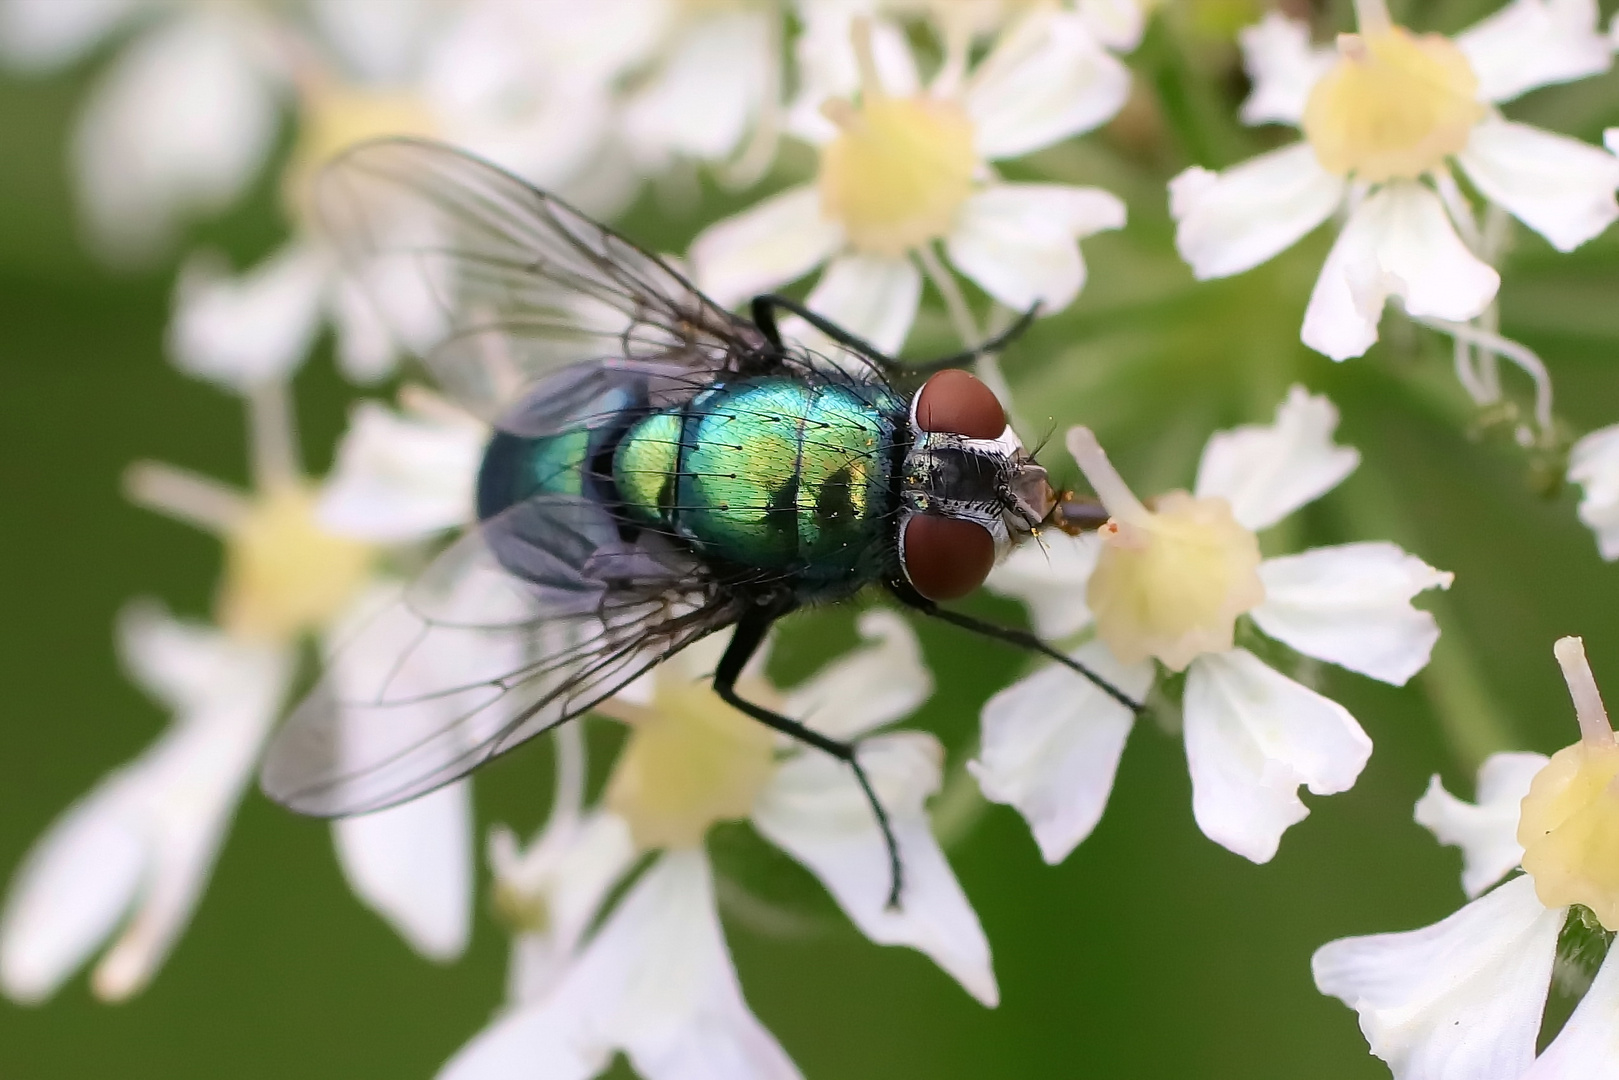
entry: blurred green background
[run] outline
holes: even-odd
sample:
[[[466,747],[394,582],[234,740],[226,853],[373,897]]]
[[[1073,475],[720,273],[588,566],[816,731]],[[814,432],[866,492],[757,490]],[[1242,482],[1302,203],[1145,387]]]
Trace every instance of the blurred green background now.
[[[1366,1051],[1351,1011],[1313,991],[1308,955],[1329,938],[1431,923],[1460,904],[1459,859],[1411,821],[1411,806],[1434,771],[1465,796],[1481,753],[1510,746],[1550,752],[1574,739],[1572,717],[1549,647],[1559,634],[1583,634],[1598,678],[1619,701],[1619,566],[1604,564],[1574,513],[1575,491],[1547,491],[1536,462],[1478,423],[1450,372],[1448,346],[1391,313],[1370,356],[1336,366],[1297,343],[1304,301],[1331,237],[1321,232],[1270,265],[1230,281],[1197,286],[1173,255],[1162,181],[1187,163],[1226,166],[1281,136],[1240,130],[1224,111],[1241,95],[1228,48],[1177,18],[1157,27],[1132,63],[1159,108],[1024,165],[1025,173],[1110,186],[1130,203],[1131,226],[1085,244],[1093,280],[1072,310],[1040,324],[1005,362],[1026,411],[1049,429],[1091,423],[1139,492],[1189,483],[1202,442],[1214,428],[1268,417],[1293,380],[1330,395],[1345,414],[1339,438],[1362,449],[1361,471],[1272,541],[1287,546],[1388,537],[1458,578],[1435,605],[1445,634],[1433,670],[1401,690],[1331,671],[1320,678],[1372,734],[1377,750],[1353,792],[1311,803],[1272,864],[1256,868],[1196,832],[1181,744],[1146,720],[1130,742],[1102,825],[1061,867],[1044,867],[1022,821],[1007,808],[986,808],[950,852],[992,942],[1003,1005],[984,1011],[919,954],[867,944],[803,876],[736,829],[715,840],[721,869],[800,916],[786,932],[728,913],[728,935],[749,1002],[809,1078],[1058,1076],[1353,1079],[1388,1075]],[[5,717],[0,755],[0,867],[7,875],[60,810],[150,743],[166,716],[121,676],[112,648],[113,616],[130,597],[159,596],[180,613],[206,618],[221,555],[214,540],[125,504],[118,481],[128,461],[150,457],[245,482],[240,403],[169,368],[162,349],[174,264],[118,275],[96,266],[77,241],[64,149],[87,73],[46,79],[0,84],[0,650]],[[40,1008],[0,1003],[0,1078],[425,1077],[485,1023],[503,998],[507,939],[483,913],[467,956],[445,969],[421,961],[346,891],[323,824],[296,818],[249,793],[192,925],[150,989],[126,1006],[98,1005],[78,979]],[[1503,331],[1540,351],[1554,374],[1559,415],[1576,433],[1619,421],[1619,229],[1565,257],[1520,229],[1502,289]],[[968,757],[981,701],[1023,669],[1024,659],[929,625],[921,628],[939,691],[916,720]],[[1539,91],[1508,109],[1512,116],[1594,141],[1619,119],[1619,72],[1575,86]],[[480,818],[534,827],[547,803],[549,750],[534,745],[479,774]],[[281,235],[271,172],[248,203],[193,232],[186,243],[220,246],[241,266],[272,248]],[[323,469],[351,398],[322,347],[296,388],[310,467]],[[774,667],[788,683],[854,641],[850,612],[805,615],[787,628]],[[745,200],[710,194],[700,214],[671,214],[650,195],[622,223],[626,233],[677,251],[704,221]],[[1461,1],[1405,5],[1410,24],[1454,31],[1494,5]],[[599,722],[592,729],[599,773],[614,734]],[[1017,606],[981,597],[977,611],[1017,620]],[[912,337],[919,353],[946,337],[937,321]]]

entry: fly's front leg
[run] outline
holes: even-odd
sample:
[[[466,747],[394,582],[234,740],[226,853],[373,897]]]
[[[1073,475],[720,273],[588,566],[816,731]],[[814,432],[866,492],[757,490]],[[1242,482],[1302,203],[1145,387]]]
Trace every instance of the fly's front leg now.
[[[1012,644],[1048,657],[1078,673],[1120,704],[1138,715],[1145,709],[1144,704],[1136,701],[1109,681],[1079,662],[1027,631],[1005,627],[941,607],[919,593],[906,582],[897,581],[888,583],[889,589],[902,603],[924,614],[981,635]]]
[[[779,616],[775,611],[748,612],[738,623],[730,643],[715,672],[713,686],[715,693],[726,703],[767,726],[794,739],[831,755],[849,766],[869,803],[883,836],[890,864],[891,884],[887,904],[890,909],[899,907],[902,884],[902,867],[897,844],[887,813],[877,796],[864,769],[857,759],[855,745],[830,738],[796,721],[741,698],[736,692],[735,685],[748,661],[762,643],[771,623]]]

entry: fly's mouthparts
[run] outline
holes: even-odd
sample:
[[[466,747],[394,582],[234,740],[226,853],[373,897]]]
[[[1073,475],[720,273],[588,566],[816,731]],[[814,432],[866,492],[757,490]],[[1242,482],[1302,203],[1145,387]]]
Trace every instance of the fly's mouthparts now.
[[[1094,532],[1107,522],[1111,516],[1101,501],[1093,497],[1079,497],[1071,489],[1060,493],[1051,515],[1050,524],[1064,533],[1075,536],[1088,532]]]

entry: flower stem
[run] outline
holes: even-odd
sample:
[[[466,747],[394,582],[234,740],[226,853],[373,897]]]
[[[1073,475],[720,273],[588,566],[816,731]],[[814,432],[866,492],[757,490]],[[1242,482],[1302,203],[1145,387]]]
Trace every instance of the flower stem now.
[[[1592,747],[1611,746],[1614,742],[1614,735],[1601,697],[1585,653],[1582,638],[1565,635],[1554,644],[1554,654],[1562,670],[1574,705],[1583,743]]]
[[[302,474],[298,450],[298,437],[293,417],[288,384],[279,380],[270,380],[253,387],[247,394],[249,417],[251,469],[256,485],[261,490],[297,482]]]
[[[1393,23],[1385,0],[1355,0],[1354,7],[1356,12],[1358,29],[1362,34],[1386,32],[1392,27]]]
[[[1415,321],[1465,342],[1486,352],[1507,359],[1525,371],[1535,383],[1535,413],[1536,423],[1543,435],[1551,431],[1553,421],[1551,380],[1543,361],[1530,349],[1495,332],[1471,324],[1420,316]]]

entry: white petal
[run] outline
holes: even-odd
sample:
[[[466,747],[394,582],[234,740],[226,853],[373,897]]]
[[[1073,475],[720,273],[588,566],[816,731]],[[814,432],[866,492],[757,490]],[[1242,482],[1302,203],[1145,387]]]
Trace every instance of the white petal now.
[[[627,823],[615,814],[597,810],[582,817],[560,818],[554,813],[536,840],[520,852],[514,835],[502,825],[490,829],[489,860],[497,887],[542,906],[548,917],[544,932],[518,934],[513,943],[508,996],[512,1003],[536,1003],[547,997],[567,968],[607,895],[638,857]]]
[[[1571,449],[1567,476],[1570,482],[1579,484],[1585,489],[1578,509],[1579,519],[1595,532],[1601,556],[1608,561],[1619,560],[1619,424],[1592,432],[1581,438]]]
[[[536,1005],[516,1007],[500,1016],[452,1056],[437,1074],[436,1080],[552,1080],[589,1080],[606,1070],[611,1061],[612,1050],[582,1043],[577,1037],[575,1018],[560,1008]]]
[[[1239,34],[1245,67],[1252,84],[1250,95],[1242,105],[1241,118],[1247,124],[1278,122],[1297,125],[1301,122],[1308,97],[1315,84],[1337,60],[1336,50],[1329,47],[1317,48],[1312,45],[1308,23],[1291,18],[1278,11],[1271,11],[1258,23],[1245,28]]]
[[[1101,543],[1095,534],[1072,536],[1061,532],[1043,535],[1039,543],[1025,543],[1014,548],[1004,560],[993,568],[985,584],[991,592],[1020,600],[1026,605],[1037,636],[1048,640],[1062,640],[1076,634],[1091,622],[1091,614],[1085,602],[1088,583],[1100,553]]]
[[[206,256],[189,259],[179,277],[168,344],[175,363],[183,371],[239,391],[256,385],[289,379],[309,354],[319,324],[328,269],[324,258],[310,246],[294,240],[255,268],[234,279],[223,272],[214,259]]]
[[[938,788],[942,749],[934,737],[914,731],[873,737],[860,743],[860,758],[888,815],[898,843],[904,876],[899,910],[889,909],[890,867],[886,846],[870,807],[848,767],[823,753],[798,753],[780,767],[756,805],[753,820],[758,831],[813,871],[865,935],[877,943],[908,945],[927,954],[984,1005],[995,1006],[998,994],[983,930],[934,837],[922,802]]]
[[[630,96],[623,108],[622,125],[633,154],[658,164],[674,153],[709,161],[724,159],[739,147],[751,121],[765,104],[769,50],[773,48],[769,14],[762,11],[724,11],[693,22],[682,32],[662,67]]]
[[[92,232],[109,256],[124,260],[145,258],[166,243],[189,211],[214,212],[231,203],[256,173],[270,150],[277,126],[277,103],[271,86],[241,38],[243,31],[227,13],[180,17],[138,38],[120,53],[92,91],[74,138],[73,153],[80,192]]]
[[[138,0],[8,0],[0,6],[0,56],[9,67],[35,71],[48,70],[76,60],[106,36],[137,7]]]
[[[715,908],[711,871],[705,854],[697,850],[666,853],[643,875],[586,950],[573,972],[559,987],[555,999],[571,1000],[586,1017],[586,1032],[624,1050],[638,1074],[650,1080],[799,1080],[799,1071],[744,1003]]]
[[[828,266],[805,301],[812,310],[875,347],[880,352],[892,354],[900,349],[914,320],[921,296],[921,274],[910,261],[855,253],[837,257]],[[838,348],[822,335],[796,318],[783,321],[783,332],[818,352],[828,353]]]
[[[398,359],[398,350],[392,333],[373,302],[348,273],[332,283],[328,296],[328,313],[336,332],[338,364],[347,378],[363,385],[377,382],[391,374]]]
[[[1326,396],[1312,394],[1296,384],[1278,409],[1272,425],[1248,425],[1214,434],[1206,445],[1198,469],[1195,492],[1198,497],[1221,496],[1229,501],[1236,521],[1256,532],[1275,524],[1300,507],[1331,491],[1359,465],[1359,451],[1332,443],[1340,415]]]
[[[111,774],[41,838],[14,882],[0,931],[0,979],[8,993],[26,1001],[45,998],[90,954],[127,911],[131,917],[96,970],[92,984],[99,997],[121,1000],[143,988],[171,949],[202,893],[223,837],[284,694],[290,674],[291,656],[278,650],[242,646],[211,629],[175,621],[157,608],[135,605],[120,618],[120,642],[125,661],[134,676],[175,712],[172,725],[139,759]]]
[[[436,44],[435,37],[443,32],[442,7],[434,0],[313,0],[307,5],[323,44],[340,55],[347,77],[357,83],[404,83],[413,78],[430,46]]]
[[[1190,666],[1184,697],[1185,744],[1192,781],[1194,817],[1202,831],[1214,841],[1259,864],[1273,858],[1284,830],[1309,814],[1296,791],[1301,784],[1319,796],[1349,790],[1369,758],[1372,743],[1352,716],[1341,706],[1268,667],[1244,649],[1201,656]]]
[[[863,0],[843,2],[826,1],[797,5],[802,27],[794,45],[800,88],[788,112],[785,130],[812,144],[823,144],[836,136],[837,128],[820,110],[829,98],[851,99],[858,92],[860,76],[850,34],[854,17],[870,19],[872,52],[883,90],[894,97],[908,97],[920,92],[920,80],[914,57],[903,28],[878,16],[877,5]]]
[[[1597,0],[1514,0],[1454,39],[1479,81],[1479,99],[1496,102],[1508,101],[1535,87],[1579,79],[1606,71],[1611,63],[1611,46],[1599,29]]]
[[[1170,180],[1171,211],[1177,222],[1176,248],[1200,281],[1228,276],[1256,267],[1289,247],[1330,217],[1344,199],[1345,182],[1322,168],[1308,143],[1299,143],[1260,155],[1217,174],[1196,166]]]
[[[837,659],[787,694],[785,712],[819,732],[841,740],[851,740],[910,715],[933,693],[933,678],[922,658],[920,646],[908,621],[890,609],[873,609],[862,613],[859,622],[860,635],[871,644]]]
[[[1612,153],[1619,156],[1619,128],[1609,128],[1604,130],[1604,146]],[[1616,33],[1615,49],[1619,52],[1619,33]],[[1613,23],[1614,28],[1619,32],[1619,17]]]
[[[1434,569],[1390,542],[1363,542],[1315,549],[1263,561],[1258,571],[1265,588],[1265,601],[1250,613],[1261,630],[1302,653],[1395,685],[1402,685],[1426,665],[1440,632],[1432,614],[1412,607],[1411,598],[1430,588],[1449,588],[1454,575]]]
[[[1106,805],[1123,748],[1134,719],[1130,711],[1078,674],[1060,665],[1048,665],[992,696],[981,712],[981,746],[977,760],[967,763],[987,800],[1014,806],[1029,824],[1046,863],[1061,862],[1094,829]],[[1122,667],[1101,642],[1091,642],[1070,653],[1072,657],[1138,700],[1149,690],[1155,670],[1150,662]]]
[[[339,862],[352,891],[367,905],[388,921],[417,952],[434,961],[455,960],[465,949],[470,935],[473,892],[471,839],[472,815],[470,784],[462,780],[419,798],[378,812],[334,821],[333,831]]]
[[[93,793],[71,806],[34,845],[12,881],[0,925],[0,986],[9,997],[25,1003],[37,1003],[51,996],[116,927],[136,899],[148,859],[140,802],[142,792],[139,772],[128,767],[107,777]]]
[[[822,217],[819,192],[814,185],[804,185],[771,197],[739,214],[708,227],[694,241],[688,253],[698,287],[726,308],[801,277],[832,255],[842,243],[842,227]]]
[[[1603,232],[1619,215],[1619,158],[1597,147],[1526,125],[1491,116],[1476,126],[1458,161],[1480,192],[1515,215],[1561,251],[1570,251]]]
[[[1521,1080],[1619,1080],[1619,954],[1610,948],[1591,985],[1562,1029]]]
[[[1318,990],[1339,998],[1359,1012],[1361,1027],[1372,1049],[1401,1080],[1474,1080],[1485,1077],[1519,1078],[1532,1061],[1560,929],[1567,909],[1547,910],[1536,897],[1532,879],[1520,875],[1435,925],[1414,931],[1340,939],[1321,947],[1311,961]]]
[[[1042,314],[1053,314],[1069,305],[1083,286],[1086,272],[1076,239],[1104,229],[1120,229],[1125,223],[1125,205],[1116,197],[1102,189],[1039,184],[995,184],[971,196],[961,209],[956,225],[945,244],[951,262],[993,297],[1014,310],[1026,310],[1037,301],[1042,304]]]
[[[1467,803],[1445,791],[1438,776],[1432,776],[1428,790],[1415,806],[1415,820],[1433,832],[1439,842],[1461,848],[1464,860],[1462,886],[1470,899],[1477,896],[1519,865],[1524,852],[1517,839],[1521,800],[1528,794],[1531,781],[1549,760],[1543,755],[1531,753],[1495,753],[1479,769],[1476,804]]]
[[[974,124],[977,153],[990,160],[1019,156],[1099,126],[1118,112],[1129,94],[1130,71],[1101,45],[1078,15],[1038,9],[1010,28],[972,74],[964,91],[966,109]]]
[[[1140,0],[1079,0],[1077,10],[1091,32],[1105,46],[1117,52],[1128,53],[1139,45],[1144,33],[1147,15]]]
[[[350,426],[338,448],[336,462],[322,492],[318,512],[321,525],[336,533],[384,543],[420,539],[470,522],[474,516],[473,490],[487,432],[469,417],[462,423],[450,418],[400,415],[374,402],[360,402],[351,413]]]
[[[1400,296],[1409,314],[1464,322],[1480,314],[1495,297],[1500,275],[1470,252],[1456,234],[1435,192],[1414,181],[1395,181],[1379,189],[1354,210],[1329,255],[1310,298],[1301,336],[1304,343],[1338,361],[1363,354],[1377,338],[1377,325],[1388,296]]]

